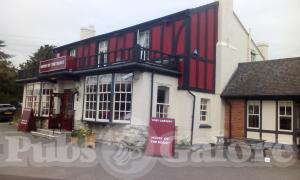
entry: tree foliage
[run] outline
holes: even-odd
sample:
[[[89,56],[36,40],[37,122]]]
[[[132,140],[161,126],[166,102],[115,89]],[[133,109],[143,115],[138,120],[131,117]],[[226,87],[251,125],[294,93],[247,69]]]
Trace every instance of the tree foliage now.
[[[2,49],[2,48],[6,46],[3,41],[0,40],[0,103],[13,103],[13,104],[19,101],[20,101],[22,94],[21,95],[22,89],[20,85],[16,83],[17,74],[17,70],[14,66],[12,62],[8,60],[8,59],[12,57],[11,55],[5,53]]]
[[[20,64],[20,68],[21,70],[26,69],[31,69],[37,67],[39,63],[39,61],[47,59],[55,58],[54,57],[53,49],[56,47],[52,45],[45,45],[43,46],[42,46],[31,56],[29,58],[25,63]]]

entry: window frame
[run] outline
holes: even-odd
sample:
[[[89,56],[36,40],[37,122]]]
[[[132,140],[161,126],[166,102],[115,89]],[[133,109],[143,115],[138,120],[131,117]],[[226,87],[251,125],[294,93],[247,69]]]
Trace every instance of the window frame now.
[[[261,111],[262,109],[260,101],[254,100],[250,100],[252,101],[247,101],[247,129],[260,129],[261,127],[260,128],[261,124]],[[250,120],[249,117],[250,115],[253,116],[258,116],[258,127],[250,127],[249,124],[250,124],[249,121]],[[253,113],[250,114],[249,109],[249,106],[254,106]],[[254,108],[255,110],[255,106],[258,106],[258,114],[256,114]]]
[[[41,107],[40,112],[41,110],[40,115],[43,117],[47,117],[49,116],[50,108],[50,96],[52,91],[53,93],[53,88],[47,87],[46,88],[46,83],[42,83],[42,87],[41,100]],[[42,113],[44,112],[44,110],[43,112],[44,108],[47,112],[47,114]],[[42,105],[46,104],[45,105],[45,106]]]
[[[157,86],[157,91],[156,104],[155,108],[156,107],[155,117],[160,118],[167,118],[169,117],[170,103],[169,104],[170,96],[170,88],[167,86],[162,86],[164,85],[160,86],[161,85]],[[164,100],[166,102],[158,102],[158,95],[160,90],[164,90],[164,97],[165,95]],[[161,110],[162,108],[162,112]]]
[[[69,54],[69,56],[74,57],[76,57],[76,49],[70,49]]]
[[[209,117],[210,103],[210,99],[206,98],[201,98],[200,101],[200,119],[199,117],[200,123],[205,123],[209,121]],[[202,119],[202,115],[203,116],[201,112],[206,112],[205,118],[206,116],[205,120]],[[202,102],[203,100],[206,101],[206,104],[203,104]],[[202,109],[202,106],[206,106],[206,109]]]
[[[103,66],[106,66],[108,63],[108,53],[107,55],[108,51],[108,40],[103,40],[102,42],[101,40],[98,44],[98,64],[100,64],[100,54],[103,53],[104,53],[104,60],[103,64],[104,62]]]
[[[294,114],[293,111],[294,107],[293,106],[293,101],[278,101],[278,122],[277,120],[278,126],[278,130],[280,131],[289,132],[293,132],[293,120],[294,122],[293,115]],[[290,118],[291,124],[291,128],[290,130],[282,129],[281,130],[280,123],[280,117],[290,117],[291,119]],[[285,108],[285,115],[281,115],[280,112],[281,114],[280,110],[281,104],[283,104]],[[291,115],[287,115],[286,111],[286,107],[291,107]],[[291,106],[286,106],[289,105]]]
[[[108,123],[111,122],[117,124],[117,123],[122,124],[129,124],[131,123],[132,113],[132,106],[133,84],[133,79],[132,77],[128,79],[124,80],[122,77],[126,74],[115,73],[117,74],[108,74],[92,76],[86,76],[85,79],[85,85],[84,90],[85,94],[84,99],[84,110],[83,119],[84,121]],[[87,106],[87,87],[91,84],[89,84],[87,79],[91,77],[97,77],[96,88],[96,93],[92,93],[96,96],[96,102],[95,100],[96,106],[96,113],[95,118],[91,118],[86,116],[87,112],[87,110],[90,111],[91,109],[87,109],[86,104]],[[128,120],[124,119],[115,119],[115,115],[116,111],[115,109],[116,103],[122,103],[123,101],[122,102],[116,101],[116,94],[120,94],[118,93],[125,94],[125,110],[120,110],[121,106],[119,106],[119,118],[121,114],[121,113],[128,114],[128,112],[130,113],[130,117]],[[115,88],[118,84],[119,81],[120,83],[120,89],[121,87],[122,82],[127,82],[125,86],[126,90],[129,83],[130,85],[130,92],[124,91],[126,92],[120,92]],[[99,118],[99,114],[103,113],[105,111],[105,113],[109,112],[109,116],[104,119]],[[103,91],[103,85],[110,85],[109,91],[106,86],[106,91]],[[101,101],[105,99],[106,106],[105,110],[103,108],[104,101]],[[127,100],[127,94],[130,94],[130,102],[128,101]],[[130,104],[130,108],[128,111],[126,108],[128,104]],[[106,77],[106,80],[102,84],[101,80]],[[100,102],[101,104],[101,111],[100,108]],[[101,99],[100,101],[101,97],[102,95],[102,100]],[[100,89],[101,86],[101,91]],[[127,116],[122,116],[125,117]]]
[[[98,76],[87,76],[85,79],[85,85],[84,89],[85,93],[84,100],[84,110],[83,119],[86,121],[96,121],[97,117],[97,89]],[[96,77],[96,83],[90,83],[89,85],[89,80],[94,78],[95,79]],[[87,112],[90,113],[91,111],[92,115],[90,118],[89,114],[87,118]],[[91,105],[96,107],[95,109],[90,109]],[[87,110],[87,103],[89,103],[89,107]],[[94,96],[96,96],[96,101],[94,100],[95,98]],[[96,88],[94,87],[92,86],[96,86]],[[89,101],[86,100],[89,99]],[[96,115],[95,116],[95,117],[92,116]],[[91,99],[93,100],[90,100]]]

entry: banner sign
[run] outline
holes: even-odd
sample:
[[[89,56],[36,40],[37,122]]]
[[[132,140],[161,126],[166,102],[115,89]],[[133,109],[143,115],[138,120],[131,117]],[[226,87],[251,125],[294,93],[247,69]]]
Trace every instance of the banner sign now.
[[[147,142],[146,154],[150,156],[155,156],[172,157],[174,156],[175,136],[175,119],[161,118],[151,118],[149,126]]]
[[[36,129],[36,128],[33,115],[33,110],[30,108],[24,108],[21,118],[21,122],[20,120],[18,127],[18,131],[29,132]]]
[[[59,70],[63,70],[66,69],[66,56],[61,56],[63,57],[60,57],[52,59],[41,61],[40,60],[39,73],[45,73]]]

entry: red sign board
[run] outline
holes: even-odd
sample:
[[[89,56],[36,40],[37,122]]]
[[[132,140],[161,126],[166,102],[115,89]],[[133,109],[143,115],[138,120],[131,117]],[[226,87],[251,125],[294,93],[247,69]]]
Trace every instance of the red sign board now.
[[[157,156],[172,157],[174,156],[175,135],[175,119],[159,118],[151,118],[148,133],[147,145],[146,152],[147,155]]]
[[[41,61],[40,60],[39,73],[45,73],[59,70],[63,70],[66,69],[66,64],[67,64],[66,60],[66,56],[61,56],[63,57],[60,57],[52,59]]]
[[[23,111],[21,118],[21,120],[18,127],[18,131],[29,132],[36,129],[35,123],[33,117],[33,110],[29,108],[25,108]]]

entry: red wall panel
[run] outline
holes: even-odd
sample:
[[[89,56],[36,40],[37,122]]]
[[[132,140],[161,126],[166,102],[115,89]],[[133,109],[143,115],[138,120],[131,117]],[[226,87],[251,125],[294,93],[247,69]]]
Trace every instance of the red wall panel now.
[[[163,38],[164,36],[163,45],[163,52],[166,53],[171,54],[172,48],[172,24],[170,23],[165,23],[164,26],[164,34]]]
[[[214,76],[214,64],[207,64],[207,89],[209,90],[213,90]]]
[[[207,36],[208,40],[208,52],[207,56],[209,60],[213,60],[214,58],[214,46],[215,48],[214,36],[215,32],[214,31],[214,9],[210,9],[209,11],[208,9],[208,38]]]
[[[125,55],[124,59],[127,60],[129,60],[131,57],[130,51],[128,51],[128,48],[132,48],[133,46],[134,37],[134,33],[132,32],[128,32],[126,35],[125,46],[126,52],[125,50]]]
[[[94,56],[96,52],[96,43],[92,43],[90,46],[90,50],[91,64],[94,65],[95,63],[95,56]]]
[[[114,52],[116,47],[116,37],[113,37],[109,39],[109,43],[108,52],[110,52],[109,54],[108,61],[110,64],[114,62],[115,57],[115,53],[110,53],[113,52]]]
[[[199,51],[200,53],[200,57],[204,57],[206,56],[205,52],[206,44],[206,15],[205,11],[200,13],[200,37],[199,35],[200,41],[199,39],[200,43],[199,45],[200,51]]]
[[[175,26],[175,38],[178,38],[176,43],[176,53],[177,55],[181,55],[184,54],[185,46],[185,27],[183,23],[183,20],[178,20],[180,21],[176,21]]]
[[[197,48],[198,28],[198,14],[193,14],[191,18],[191,47],[190,52],[193,53],[195,49],[198,50]]]
[[[197,73],[196,71],[197,61],[195,59],[191,59],[190,62],[190,78],[189,76],[190,87],[195,88],[196,88],[196,83],[197,85],[196,78]]]
[[[161,25],[160,25],[153,27],[151,30],[151,48],[154,50],[160,51],[161,47]],[[158,58],[161,56],[158,54],[152,54],[151,57],[154,58]]]
[[[205,88],[205,63],[202,61],[200,61],[198,65],[199,65],[198,68],[199,68],[198,79],[199,83],[198,81],[198,88],[203,89]]]

